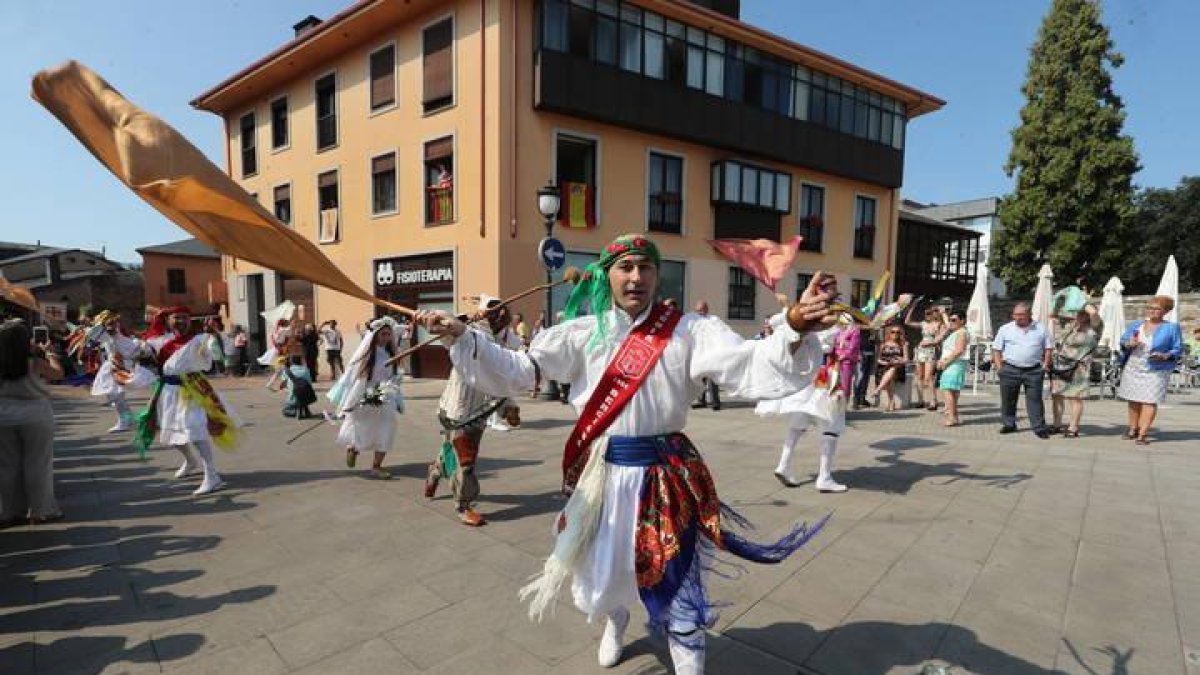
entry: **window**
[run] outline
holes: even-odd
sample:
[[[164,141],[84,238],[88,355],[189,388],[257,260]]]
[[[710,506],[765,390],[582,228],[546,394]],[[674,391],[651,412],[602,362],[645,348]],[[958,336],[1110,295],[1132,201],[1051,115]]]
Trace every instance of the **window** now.
[[[290,184],[286,184],[274,187],[274,198],[273,210],[274,214],[278,220],[285,224],[292,225],[292,213],[290,189]]]
[[[637,73],[642,71],[643,35],[641,24],[642,11],[636,7],[628,5],[622,5],[621,9],[620,42],[620,68]]]
[[[797,234],[803,238],[800,250],[820,252],[823,247],[824,213],[825,189],[820,187],[802,183]]]
[[[318,218],[318,242],[323,243],[336,243],[340,238],[339,187],[338,172],[334,170],[322,173],[318,177],[318,205],[319,209]]]
[[[167,268],[167,291],[169,294],[180,295],[187,293],[185,270],[180,268]]]
[[[454,222],[454,140],[452,136],[425,143],[425,221],[427,225],[436,225]]]
[[[288,100],[286,96],[278,98],[271,102],[271,129],[272,149],[277,150],[288,147],[290,142],[288,116]]]
[[[729,267],[728,307],[727,318],[731,320],[755,320],[755,292],[754,279],[745,271],[738,267]]]
[[[563,52],[567,51],[567,7],[563,0],[543,0],[541,15],[542,24],[541,37],[541,48],[549,50]]]
[[[814,275],[810,273],[797,273],[797,283],[795,295],[795,299],[798,301],[813,279]]]
[[[372,214],[377,215],[391,213],[395,213],[397,208],[397,186],[396,153],[392,152],[372,158],[371,163],[372,185]]]
[[[850,304],[852,307],[859,308],[865,307],[870,300],[872,288],[872,284],[871,280],[851,279],[851,285]]]
[[[854,257],[863,258],[873,258],[876,227],[876,200],[869,197],[857,196],[855,203]]]
[[[453,39],[454,27],[452,18],[447,18],[423,30],[423,109],[426,114],[451,106],[454,100],[454,88]]]
[[[240,129],[241,160],[242,164],[241,176],[245,178],[255,175],[257,171],[257,161],[255,137],[255,112],[249,112],[242,116],[239,123]]]
[[[682,184],[683,162],[682,158],[651,152],[649,156],[648,195],[648,231],[680,234],[682,230],[682,217],[683,191]]]
[[[337,113],[336,104],[336,73],[331,73],[315,81],[315,92],[317,147],[318,152],[337,145],[338,141]]]
[[[559,221],[563,226],[577,228],[591,228],[596,226],[597,162],[597,144],[594,140],[562,134],[556,134],[556,182],[562,192]]]
[[[393,106],[396,101],[395,72],[395,45],[388,45],[372,53],[369,58],[370,92],[370,111],[375,112]]]
[[[596,15],[590,9],[582,7],[575,3],[570,3],[568,10],[568,29],[567,50],[573,55],[586,59],[593,59],[593,34]]]
[[[681,308],[687,308],[685,283],[686,277],[686,266],[685,262],[663,260],[659,267],[657,292],[659,301],[671,298],[675,299]]]
[[[713,163],[711,201],[749,206],[784,213],[790,212],[790,197],[791,175],[736,161],[727,160]]]

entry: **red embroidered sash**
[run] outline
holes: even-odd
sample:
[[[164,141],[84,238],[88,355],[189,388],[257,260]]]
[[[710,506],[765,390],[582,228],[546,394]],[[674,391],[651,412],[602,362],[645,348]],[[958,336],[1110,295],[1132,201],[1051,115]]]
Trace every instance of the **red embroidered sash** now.
[[[582,470],[580,458],[585,456],[591,443],[608,429],[643,383],[665,350],[676,326],[682,317],[682,312],[675,308],[660,304],[654,306],[646,320],[633,328],[612,359],[585,406],[565,446],[562,466],[565,486],[573,486]]]

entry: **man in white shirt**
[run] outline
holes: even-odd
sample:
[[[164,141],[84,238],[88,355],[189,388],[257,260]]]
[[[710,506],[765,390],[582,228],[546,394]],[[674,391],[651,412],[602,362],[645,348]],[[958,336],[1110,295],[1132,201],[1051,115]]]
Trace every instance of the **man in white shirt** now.
[[[1045,424],[1044,408],[1042,393],[1045,371],[1049,369],[1054,343],[1053,334],[1037,322],[1032,321],[1030,306],[1026,303],[1019,303],[1012,310],[1013,321],[1002,326],[997,332],[992,345],[994,367],[999,374],[1001,393],[1002,421],[1001,434],[1016,432],[1016,407],[1021,388],[1025,389],[1026,407],[1031,427],[1039,438],[1045,439],[1050,436]]]
[[[322,341],[325,347],[327,360],[331,371],[331,380],[336,382],[338,378],[344,371],[343,359],[341,353],[344,345],[342,335],[338,329],[336,320],[331,320],[322,324],[320,331]]]

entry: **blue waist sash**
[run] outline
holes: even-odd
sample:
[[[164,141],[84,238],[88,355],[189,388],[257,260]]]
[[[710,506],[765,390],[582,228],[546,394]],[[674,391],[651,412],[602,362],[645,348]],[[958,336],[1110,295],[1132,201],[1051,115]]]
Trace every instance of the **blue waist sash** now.
[[[639,436],[610,436],[605,455],[605,462],[620,466],[654,466],[663,463],[663,456],[677,451],[678,444],[672,445],[669,440],[674,436],[683,435],[677,432],[670,434]]]
[[[182,379],[177,376],[161,375],[159,379],[164,384],[168,385],[181,386],[182,384]]]

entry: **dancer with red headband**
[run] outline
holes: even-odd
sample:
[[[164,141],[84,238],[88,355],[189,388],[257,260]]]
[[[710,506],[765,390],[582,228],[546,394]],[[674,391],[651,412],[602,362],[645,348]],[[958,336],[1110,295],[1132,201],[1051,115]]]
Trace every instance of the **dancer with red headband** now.
[[[217,471],[212,447],[214,443],[224,448],[233,447],[240,422],[233,415],[232,410],[203,374],[211,368],[212,360],[209,336],[205,333],[192,331],[191,312],[185,307],[171,307],[157,312],[145,336],[145,342],[152,351],[161,372],[148,408],[139,415],[135,445],[143,455],[157,436],[157,442],[176,448],[183,456],[183,462],[175,475],[178,480],[199,473],[203,475],[202,483],[192,494],[204,495],[221,489],[226,485]],[[189,450],[189,444],[195,448],[195,455]]]
[[[745,341],[716,317],[704,317],[655,302],[661,257],[655,244],[644,235],[623,235],[608,245],[572,293],[565,310],[569,320],[540,332],[525,353],[507,350],[483,333],[442,312],[419,311],[413,319],[446,336],[454,367],[468,385],[496,396],[516,396],[531,390],[544,378],[569,384],[572,401],[581,415],[566,445],[563,463],[564,487],[572,493],[559,518],[556,544],[540,575],[522,590],[534,619],[542,617],[569,576],[576,606],[592,619],[607,620],[598,655],[599,664],[609,668],[620,661],[630,607],[639,602],[646,608],[652,629],[665,632],[677,675],[702,675],[704,668],[705,631],[715,620],[702,577],[706,557],[719,550],[753,562],[777,563],[796,551],[822,526],[800,524],[774,543],[755,544],[734,531],[747,523],[719,500],[708,467],[683,431],[691,405],[708,377],[736,396],[754,399],[781,398],[807,385],[823,362],[822,347],[811,332],[833,321],[829,306],[835,291],[827,275],[817,274],[793,312],[795,318],[766,339]],[[586,299],[593,315],[576,318]]]
[[[94,317],[93,325],[86,333],[87,343],[97,344],[105,356],[93,380],[91,395],[104,397],[117,411],[118,419],[116,424],[107,431],[111,433],[124,432],[134,429],[134,416],[125,395],[127,389],[142,389],[152,385],[155,375],[135,361],[146,352],[143,343],[126,332],[119,314],[110,310],[103,310]]]

